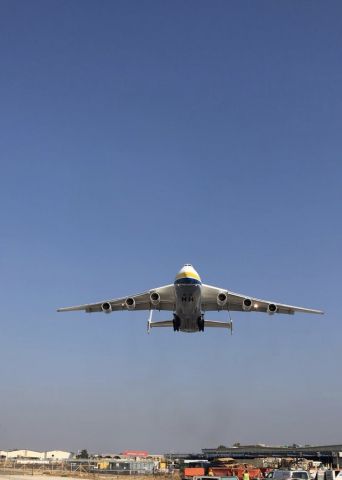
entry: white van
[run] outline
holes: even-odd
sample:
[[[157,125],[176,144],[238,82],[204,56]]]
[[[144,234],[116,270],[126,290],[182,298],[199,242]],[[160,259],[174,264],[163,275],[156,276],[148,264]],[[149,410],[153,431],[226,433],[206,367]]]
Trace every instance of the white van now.
[[[310,477],[308,472],[304,470],[274,470],[273,472],[272,479],[275,480],[290,480],[294,479],[299,480],[310,480]]]

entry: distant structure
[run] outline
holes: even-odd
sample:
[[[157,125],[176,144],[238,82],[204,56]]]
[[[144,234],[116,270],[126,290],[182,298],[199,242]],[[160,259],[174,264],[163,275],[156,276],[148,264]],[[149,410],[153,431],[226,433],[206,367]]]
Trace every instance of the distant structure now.
[[[71,452],[60,450],[55,450],[47,451],[43,452],[24,449],[17,449],[15,450],[0,450],[0,457],[4,460],[17,460],[21,459],[30,460],[37,460],[41,461],[45,460],[54,461],[63,461],[68,460],[73,458],[74,454]]]
[[[245,445],[235,444],[235,446],[229,447],[221,446],[217,448],[208,448],[202,449],[202,453],[168,453],[164,456],[169,459],[199,459],[214,460],[220,458],[231,458],[237,460],[241,460],[245,461],[250,459],[273,458],[281,458],[304,459],[322,462],[320,463],[333,465],[337,468],[342,467],[342,444],[333,445],[305,446],[294,445],[290,446],[276,446],[254,445]]]
[[[54,450],[50,451],[44,452],[45,456],[45,459],[52,460],[60,461],[72,459],[74,456],[75,455],[71,452],[60,450]]]
[[[126,450],[122,452],[121,455],[125,457],[136,458],[145,458],[149,456],[149,455],[148,451],[136,450]]]
[[[210,460],[222,457],[227,457],[244,460],[259,458],[293,458],[300,459],[304,458],[308,460],[319,461],[326,464],[332,464],[338,467],[342,465],[342,444],[337,445],[303,446],[296,445],[290,446],[275,446],[254,445],[213,448],[202,449],[202,456]]]
[[[74,472],[76,471],[86,473],[93,472],[110,473],[114,475],[152,475],[155,471],[168,472],[168,466],[161,455],[150,455],[147,451],[141,450],[127,450],[119,454],[88,454],[87,450],[83,450],[87,457],[82,457],[71,452],[60,450],[52,450],[43,452],[25,449],[17,449],[15,450],[0,450],[0,461],[3,466],[8,466],[19,469],[24,468],[28,465],[33,469],[38,468],[41,472],[41,468],[45,468],[47,472],[55,471],[59,468],[64,472]]]

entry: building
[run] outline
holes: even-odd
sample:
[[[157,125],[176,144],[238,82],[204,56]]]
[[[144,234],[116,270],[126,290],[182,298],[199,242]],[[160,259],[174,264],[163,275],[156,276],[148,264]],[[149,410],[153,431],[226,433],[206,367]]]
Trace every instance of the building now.
[[[0,453],[1,457],[7,459],[21,459],[36,460],[40,460],[44,459],[44,453],[42,452],[23,449],[20,449],[16,450],[1,450]]]
[[[68,460],[73,458],[73,453],[65,451],[57,450],[47,451],[43,452],[23,449],[18,449],[14,450],[0,450],[0,457],[4,460],[10,460],[15,461],[20,460],[35,461],[53,461],[57,462]]]
[[[235,459],[245,460],[259,458],[284,458],[305,459],[315,461],[319,461],[326,464],[330,464],[337,467],[342,466],[342,444],[337,445],[315,446],[301,446],[297,445],[287,446],[275,446],[254,445],[230,447],[224,447],[209,449],[202,449],[202,455],[209,460],[222,457],[229,457]]]
[[[155,462],[148,460],[140,460],[136,461],[134,460],[112,459],[108,461],[108,471],[114,474],[119,475],[125,474],[134,475],[140,475],[153,474],[155,470]]]
[[[145,458],[149,456],[149,454],[147,451],[139,450],[126,450],[122,452],[121,455],[125,457],[134,458],[138,459],[139,458]]]
[[[51,450],[53,451],[48,451],[44,452],[44,458],[53,461],[61,461],[68,460],[72,458],[73,458],[73,453],[65,451],[57,450]]]

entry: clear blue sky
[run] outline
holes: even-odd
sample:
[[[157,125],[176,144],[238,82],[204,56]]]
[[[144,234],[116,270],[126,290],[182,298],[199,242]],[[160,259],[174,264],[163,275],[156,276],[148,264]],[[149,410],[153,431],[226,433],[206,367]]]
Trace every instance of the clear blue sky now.
[[[118,451],[128,448],[145,448],[151,451],[194,451],[224,443],[335,443],[342,441],[341,325],[342,35],[342,2],[250,1],[33,1],[0,0],[0,70],[1,254],[0,261],[1,335],[1,448],[52,448]],[[292,317],[235,314],[235,335],[215,330],[190,336],[165,330],[146,335],[146,313],[127,312],[110,315],[56,314],[56,307],[115,298],[172,282],[178,269],[187,262],[194,264],[205,282],[252,295],[326,310],[326,316],[296,315]]]

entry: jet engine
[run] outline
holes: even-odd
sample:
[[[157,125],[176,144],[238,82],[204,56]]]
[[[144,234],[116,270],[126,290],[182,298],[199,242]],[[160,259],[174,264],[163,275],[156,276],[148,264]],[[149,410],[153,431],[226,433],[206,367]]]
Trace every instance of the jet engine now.
[[[125,302],[125,307],[126,305],[127,310],[131,310],[135,309],[135,302],[134,298],[130,297],[128,297]]]
[[[160,297],[159,293],[155,292],[152,292],[150,295],[150,300],[152,305],[156,306],[159,305],[160,301]]]
[[[219,292],[217,296],[217,303],[219,307],[224,307],[226,304],[228,300],[228,296],[227,293],[223,292]]]
[[[273,314],[277,312],[277,306],[274,304],[272,303],[268,305],[267,309],[267,313],[269,314]]]
[[[246,298],[243,300],[242,309],[245,311],[250,311],[252,307],[252,302],[250,298]]]
[[[108,302],[104,302],[101,306],[102,311],[105,313],[111,313],[112,311],[112,307],[110,303]]]

